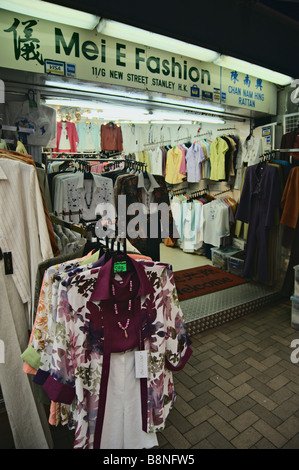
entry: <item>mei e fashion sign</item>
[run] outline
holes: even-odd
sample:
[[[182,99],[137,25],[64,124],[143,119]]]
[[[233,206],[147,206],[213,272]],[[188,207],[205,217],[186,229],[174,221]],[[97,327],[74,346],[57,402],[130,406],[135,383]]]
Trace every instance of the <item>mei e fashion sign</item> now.
[[[186,97],[192,97],[207,101],[259,111],[271,114],[276,114],[276,86],[257,78],[223,68],[211,63],[203,62],[149,47],[105,36],[94,31],[88,31],[1,10],[1,66],[26,71],[50,74],[140,89]]]

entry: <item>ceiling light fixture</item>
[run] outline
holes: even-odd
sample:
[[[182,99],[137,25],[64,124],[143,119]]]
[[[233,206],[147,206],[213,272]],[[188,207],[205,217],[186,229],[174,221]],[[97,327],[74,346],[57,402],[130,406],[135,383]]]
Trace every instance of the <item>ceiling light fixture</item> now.
[[[284,86],[288,85],[293,81],[292,77],[274,71],[230,56],[221,55],[214,51],[191,44],[169,37],[154,33],[138,28],[110,20],[102,18],[97,27],[97,31],[106,35],[141,44],[170,52],[206,62],[212,62],[217,65],[251,75],[260,78],[278,85]]]
[[[213,62],[216,64],[223,67],[259,78],[264,80],[278,85],[285,86],[289,85],[294,79],[291,77],[269,69],[229,56],[222,55]]]
[[[111,20],[107,20],[102,18],[97,27],[97,31],[102,34],[148,46],[154,48],[171,52],[198,60],[209,62],[216,60],[219,55],[217,52],[179,40],[169,37],[151,32]]]
[[[0,0],[0,8],[29,16],[27,15],[46,20],[90,30],[94,30],[100,20],[100,17],[83,11],[80,11],[39,0]]]
[[[46,80],[45,83],[46,86],[55,87],[63,89],[70,89],[75,90],[92,93],[97,93],[123,97],[127,98],[131,98],[148,99],[148,95],[144,93],[138,93],[134,91],[131,92],[118,89],[107,88],[78,83],[72,83],[68,81],[62,82],[64,81]]]

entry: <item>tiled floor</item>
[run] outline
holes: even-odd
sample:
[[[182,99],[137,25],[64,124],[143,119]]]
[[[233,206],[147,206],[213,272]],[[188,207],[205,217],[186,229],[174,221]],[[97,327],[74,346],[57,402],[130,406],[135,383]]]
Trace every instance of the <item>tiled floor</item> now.
[[[289,301],[282,301],[278,304],[273,305],[212,329],[200,333],[192,337],[193,354],[189,362],[183,370],[175,374],[177,397],[176,403],[168,418],[165,430],[158,435],[160,449],[165,449],[256,449],[299,449],[299,364],[292,363],[290,356],[293,350],[290,346],[293,339],[299,338],[299,332],[291,328],[291,305]]]
[[[290,346],[293,339],[299,338],[299,332],[291,328],[291,301],[282,301],[232,321],[192,336],[192,343],[193,354],[183,370],[175,374],[177,398],[174,409],[170,412],[164,431],[158,434],[159,449],[299,449],[299,364],[292,363],[290,356],[293,350]],[[71,432],[60,426],[52,429],[54,441],[54,448],[65,449],[72,448],[73,437]],[[6,416],[3,412],[0,421],[0,448],[14,448]]]
[[[167,247],[164,243],[160,243],[160,258],[161,262],[168,263],[172,265],[173,271],[177,271],[196,267],[206,265],[212,265],[212,261],[204,256],[200,255],[196,255],[191,253],[187,253],[183,252],[180,248],[176,247]]]

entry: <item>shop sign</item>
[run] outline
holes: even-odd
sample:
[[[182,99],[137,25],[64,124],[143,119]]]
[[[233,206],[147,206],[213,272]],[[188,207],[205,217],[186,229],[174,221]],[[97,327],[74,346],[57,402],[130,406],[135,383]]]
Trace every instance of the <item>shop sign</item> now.
[[[220,67],[212,63],[204,62],[145,46],[105,36],[94,31],[88,31],[6,11],[0,9],[1,19],[1,66],[14,69],[76,78],[105,84],[109,84],[186,97],[192,97],[238,107],[272,114],[276,114],[276,86],[263,80]]]
[[[264,152],[269,151],[272,149],[273,131],[273,125],[269,125],[271,126],[266,126],[262,127],[262,132],[263,146],[263,150]]]

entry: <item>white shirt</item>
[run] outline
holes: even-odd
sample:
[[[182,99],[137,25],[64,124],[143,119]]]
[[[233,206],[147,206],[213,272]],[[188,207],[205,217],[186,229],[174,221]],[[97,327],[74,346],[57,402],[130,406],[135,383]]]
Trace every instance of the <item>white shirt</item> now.
[[[159,147],[157,148],[152,150],[151,153],[150,157],[151,165],[151,173],[155,175],[161,175],[162,177],[162,151]]]
[[[242,148],[242,161],[244,162],[248,162],[248,166],[250,166],[258,163],[261,161],[259,157],[261,156],[263,152],[262,139],[257,137],[251,136],[249,140],[245,140],[243,143]]]
[[[56,176],[54,200],[54,211],[60,212],[64,211],[67,212],[71,211],[73,212],[82,211],[81,217],[85,220],[96,220],[96,209],[97,205],[104,203],[112,204],[115,208],[113,185],[112,179],[93,173],[91,173],[93,179],[84,179],[84,173],[79,171],[77,173],[70,175],[64,174]],[[79,213],[71,216],[71,222],[78,223],[80,219]],[[68,215],[65,220],[70,220]]]
[[[196,142],[187,150],[186,157],[187,180],[189,182],[198,182],[202,179],[201,170],[201,164],[205,159],[203,148]]]
[[[32,328],[33,314],[33,305],[36,275],[38,264],[44,260],[53,257],[53,253],[49,235],[41,193],[36,170],[32,165],[19,161],[0,158],[0,245],[2,252],[12,252],[13,273],[12,277],[23,303],[28,303],[29,310],[28,321],[28,327]]]
[[[70,147],[70,142],[68,136],[66,126],[66,122],[62,122],[61,136],[60,138],[59,145],[59,149],[64,150],[70,150],[71,146]]]
[[[203,205],[203,241],[216,247],[220,247],[221,242],[221,238],[225,237],[230,235],[229,216],[229,208],[223,204],[220,200],[215,200]]]
[[[186,252],[193,252],[201,247],[203,243],[203,213],[202,211],[203,205],[200,201],[194,200],[191,202],[187,201],[183,203],[183,241],[180,247]]]

